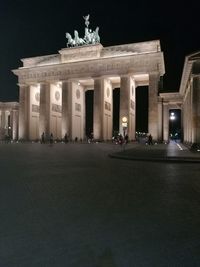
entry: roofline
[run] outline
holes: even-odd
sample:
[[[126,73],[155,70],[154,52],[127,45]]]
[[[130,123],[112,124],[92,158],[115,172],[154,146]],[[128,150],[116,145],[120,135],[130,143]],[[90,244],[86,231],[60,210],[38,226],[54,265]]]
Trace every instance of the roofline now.
[[[185,93],[187,85],[191,72],[192,66],[196,59],[191,57],[195,57],[195,55],[200,53],[200,51],[195,51],[197,52],[194,52],[186,56],[185,58],[183,70],[181,80],[179,91],[182,95]],[[200,60],[200,57],[198,57],[199,58]]]
[[[122,46],[133,45],[142,44],[149,43],[158,42],[158,43],[160,47],[160,40],[158,39],[154,39],[156,40],[145,41],[132,43],[122,44],[115,45],[109,46],[105,46],[105,48],[102,44],[103,48],[104,49],[118,47]],[[60,55],[59,53],[55,54],[50,54],[38,56],[28,57],[20,59],[23,63],[24,60],[34,59],[37,59],[38,57],[38,59],[42,57],[46,57]],[[159,49],[158,52],[161,52],[161,49]],[[65,49],[63,48],[62,48],[60,49]]]
[[[189,57],[192,55],[189,55],[185,57],[185,60],[182,74],[180,86],[179,91],[181,95],[182,93],[182,96],[185,92],[187,84],[191,71],[193,60],[189,60]]]

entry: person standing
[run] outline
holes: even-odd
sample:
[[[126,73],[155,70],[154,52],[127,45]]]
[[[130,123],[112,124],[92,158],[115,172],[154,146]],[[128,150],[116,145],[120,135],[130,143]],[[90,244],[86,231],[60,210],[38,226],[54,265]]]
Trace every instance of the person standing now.
[[[128,144],[129,139],[128,134],[126,134],[124,140],[125,138],[125,144]]]
[[[53,142],[53,134],[51,132],[50,139],[50,143],[52,146]]]
[[[45,136],[44,131],[41,136],[41,144],[44,144],[45,142]]]
[[[151,133],[148,138],[148,143],[149,145],[153,145],[153,139]]]
[[[65,133],[64,140],[65,144],[69,143],[68,142],[68,137],[67,133]]]

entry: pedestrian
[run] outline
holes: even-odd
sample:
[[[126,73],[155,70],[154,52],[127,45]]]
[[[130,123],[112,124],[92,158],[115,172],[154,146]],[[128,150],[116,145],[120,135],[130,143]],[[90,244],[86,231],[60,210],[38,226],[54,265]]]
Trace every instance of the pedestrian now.
[[[126,134],[125,137],[125,144],[127,144],[129,139],[128,134]]]
[[[64,140],[65,144],[69,143],[68,142],[68,137],[67,133],[65,133]]]
[[[51,132],[50,137],[50,143],[52,146],[53,142],[53,134]]]
[[[41,144],[44,144],[45,142],[45,136],[44,131],[41,136]]]
[[[118,141],[121,146],[123,143],[123,138],[121,134],[119,136],[119,141]]]
[[[148,138],[148,143],[149,145],[153,145],[153,139],[151,133]]]

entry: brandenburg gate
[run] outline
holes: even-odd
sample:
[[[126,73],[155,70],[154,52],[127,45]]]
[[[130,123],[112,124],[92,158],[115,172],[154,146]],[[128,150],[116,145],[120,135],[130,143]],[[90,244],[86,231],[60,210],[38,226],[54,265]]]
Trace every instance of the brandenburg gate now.
[[[18,139],[32,140],[39,139],[43,132],[48,136],[52,133],[55,138],[61,139],[67,133],[70,139],[80,138],[84,139],[85,135],[85,123],[86,119],[85,102],[85,92],[88,90],[94,90],[93,107],[93,133],[95,139],[104,140],[108,140],[112,138],[113,128],[113,89],[120,88],[120,116],[119,120],[120,132],[123,133],[122,117],[127,119],[127,133],[130,139],[135,140],[136,102],[136,87],[149,85],[148,124],[148,132],[157,140],[162,140],[162,103],[158,94],[158,89],[160,77],[164,75],[165,71],[163,53],[161,50],[159,40],[105,47],[101,46],[98,26],[93,32],[89,27],[89,15],[85,17],[85,34],[84,38],[79,38],[78,32],[74,30],[74,39],[68,32],[66,35],[68,41],[67,47],[62,49],[56,54],[22,59],[23,66],[13,71],[18,76],[19,96],[19,126]]]

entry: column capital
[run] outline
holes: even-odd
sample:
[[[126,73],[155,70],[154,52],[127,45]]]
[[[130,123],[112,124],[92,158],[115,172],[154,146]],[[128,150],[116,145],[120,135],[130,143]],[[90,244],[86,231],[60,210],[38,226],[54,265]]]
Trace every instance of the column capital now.
[[[20,88],[27,87],[30,85],[23,83],[17,83],[17,84]]]
[[[131,78],[132,76],[132,74],[127,73],[125,74],[121,74],[119,75],[121,79],[122,78]]]
[[[65,83],[69,83],[70,81],[70,79],[61,79],[57,82]]]
[[[147,73],[149,74],[149,79],[152,77],[158,77],[156,78],[160,79],[160,75],[161,76],[159,72],[154,71],[154,72]]]
[[[92,78],[94,81],[97,80],[102,80],[103,78],[103,76],[92,76]]]
[[[42,85],[48,85],[52,82],[48,81],[42,81],[40,82],[37,83],[41,86]]]

